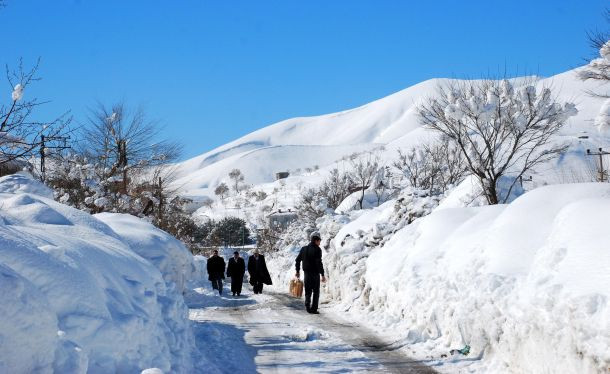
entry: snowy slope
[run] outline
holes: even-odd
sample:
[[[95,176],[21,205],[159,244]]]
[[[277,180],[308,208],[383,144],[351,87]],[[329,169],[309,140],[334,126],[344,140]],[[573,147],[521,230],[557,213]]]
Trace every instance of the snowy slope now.
[[[457,81],[447,79],[433,79],[418,84],[381,99],[351,110],[319,116],[286,120],[261,129],[211,151],[179,164],[178,180],[175,184],[184,194],[195,197],[207,196],[213,198],[213,187],[222,180],[228,181],[227,173],[234,168],[240,168],[246,177],[244,182],[251,184],[271,182],[275,173],[279,171],[302,169],[318,165],[322,168],[355,151],[366,151],[377,145],[386,145],[382,157],[388,160],[395,158],[397,149],[411,147],[432,136],[429,132],[421,128],[417,119],[416,108],[421,101],[434,96],[438,86]],[[586,92],[608,90],[595,81],[581,82],[576,75],[576,69],[555,76],[539,80],[537,86],[551,86],[560,101],[573,101],[579,110],[578,115],[571,118],[563,130],[558,140],[571,142],[573,152],[564,159],[566,168],[583,161],[582,152],[587,148],[607,145],[607,139],[598,134],[593,127],[593,119],[598,113],[603,101],[589,96]],[[577,139],[584,132],[589,136],[588,140]],[[529,79],[514,79],[516,85]],[[561,178],[547,173],[547,177]]]
[[[192,367],[191,351],[194,343],[182,294],[184,283],[194,269],[192,257],[185,247],[167,234],[136,218],[115,214],[93,216],[54,201],[51,192],[38,182],[25,175],[14,175],[0,178],[0,321],[0,373],[54,372],[83,373],[139,372],[144,369],[155,367],[167,372],[189,372]]]

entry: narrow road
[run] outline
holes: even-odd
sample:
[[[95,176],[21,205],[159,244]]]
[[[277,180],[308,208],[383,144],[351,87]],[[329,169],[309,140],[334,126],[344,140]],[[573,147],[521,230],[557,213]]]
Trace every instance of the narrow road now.
[[[219,365],[219,372],[226,373],[349,373],[436,373],[433,369],[410,359],[398,351],[390,348],[390,344],[370,330],[343,320],[322,308],[320,315],[309,315],[303,309],[302,299],[296,299],[281,293],[268,293],[261,295],[244,294],[239,298],[215,295],[208,291],[199,289],[189,298],[190,317],[196,324],[195,329],[198,348]],[[202,371],[210,372],[209,367],[204,367]]]

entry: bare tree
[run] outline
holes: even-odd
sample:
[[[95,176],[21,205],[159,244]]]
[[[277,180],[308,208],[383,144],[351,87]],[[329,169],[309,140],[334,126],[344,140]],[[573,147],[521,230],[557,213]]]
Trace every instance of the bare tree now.
[[[83,128],[79,149],[82,154],[100,166],[99,170],[102,174],[98,176],[103,181],[120,182],[120,189],[123,194],[128,192],[130,172],[136,173],[144,169],[148,170],[161,165],[166,165],[178,158],[180,153],[178,144],[165,140],[157,141],[161,128],[156,122],[148,119],[142,108],[131,111],[122,102],[108,108],[100,103],[96,109],[91,110],[87,123]]]
[[[268,196],[267,193],[261,190],[257,191],[252,191],[249,195],[250,197],[254,199],[258,202],[265,200],[267,197]]]
[[[229,176],[233,181],[234,185],[233,186],[235,192],[238,193],[240,192],[239,184],[244,181],[244,176],[241,171],[242,170],[236,169],[234,169],[229,172]]]
[[[388,165],[385,167],[379,168],[378,172],[374,181],[373,182],[373,188],[375,195],[377,199],[377,206],[380,206],[382,202],[388,198],[388,192],[390,188],[390,183],[391,173]]]
[[[229,191],[229,189],[227,185],[223,182],[224,183],[221,183],[215,188],[214,193],[221,198],[221,199],[223,202],[226,197],[226,195]]]
[[[444,193],[448,187],[456,184],[462,181],[467,171],[466,164],[461,154],[460,149],[451,143],[447,137],[443,137],[440,141],[438,141],[412,148],[406,153],[398,150],[399,158],[392,164],[407,180],[410,185],[415,188],[419,188],[428,190],[432,193]]]
[[[358,201],[360,209],[362,209],[366,190],[370,187],[379,169],[379,159],[373,153],[369,152],[364,155],[356,156],[351,159],[351,165],[350,178],[354,184],[354,187],[361,192],[360,197]]]
[[[431,160],[430,156],[423,147],[414,147],[405,153],[399,149],[398,152],[398,159],[393,162],[393,166],[405,177],[409,185],[415,188],[429,189],[433,180],[434,169],[430,165]]]
[[[36,98],[27,99],[27,87],[41,79],[37,76],[40,60],[33,67],[27,71],[21,60],[16,70],[11,70],[6,66],[6,74],[8,82],[13,89],[10,104],[0,104],[0,168],[4,165],[10,164],[27,158],[45,150],[41,149],[43,136],[52,139],[65,138],[69,131],[68,126],[71,118],[68,111],[50,121],[41,121],[31,118],[38,107],[47,103]]]
[[[311,188],[303,191],[295,208],[300,221],[301,221],[309,227],[315,227],[315,223],[316,219],[321,217],[325,214],[328,207],[326,199],[320,195],[319,190]]]
[[[516,90],[509,80],[482,80],[457,83],[438,89],[438,97],[430,99],[419,107],[419,116],[421,123],[447,137],[453,145],[459,149],[470,171],[479,181],[489,204],[496,204],[507,199],[518,178],[536,166],[554,158],[566,149],[565,145],[553,143],[552,137],[561,129],[568,117],[575,115],[577,111],[573,103],[558,104],[547,86],[537,91],[535,86],[526,84]],[[498,186],[499,179],[511,172],[516,177],[502,200],[499,195]]]
[[[335,210],[350,193],[349,191],[352,184],[349,173],[341,171],[337,168],[331,170],[330,174],[321,185],[319,189],[319,194],[327,198],[328,206]]]

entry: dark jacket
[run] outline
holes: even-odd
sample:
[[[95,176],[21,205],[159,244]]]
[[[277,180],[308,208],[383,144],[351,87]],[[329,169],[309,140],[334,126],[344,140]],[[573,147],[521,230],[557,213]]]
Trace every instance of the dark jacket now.
[[[310,243],[309,245],[302,247],[299,254],[296,259],[296,264],[295,265],[297,273],[300,271],[301,263],[302,262],[303,271],[307,273],[311,273],[318,274],[324,276],[324,270],[322,260],[322,253],[321,248],[313,243]]]
[[[223,257],[218,256],[211,256],[207,261],[207,266],[208,278],[210,281],[221,278],[224,279],[225,266],[225,262]]]
[[[267,268],[264,256],[259,253],[258,266],[257,268],[257,261],[254,255],[250,255],[248,263],[248,270],[250,277],[250,283],[253,284],[258,281],[268,285],[272,284],[271,278]]]
[[[226,275],[228,277],[243,278],[245,271],[245,262],[243,258],[239,257],[236,262],[235,257],[231,257],[228,262],[227,271]]]

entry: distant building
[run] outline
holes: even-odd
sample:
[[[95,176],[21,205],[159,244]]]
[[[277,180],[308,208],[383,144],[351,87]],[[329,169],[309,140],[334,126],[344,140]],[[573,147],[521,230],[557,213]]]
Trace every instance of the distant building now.
[[[289,172],[279,172],[277,173],[276,174],[276,180],[284,179],[288,177],[290,175]]]
[[[291,209],[285,210],[279,209],[278,211],[270,213],[267,217],[269,226],[272,228],[285,229],[293,222],[297,220],[297,213]]]

